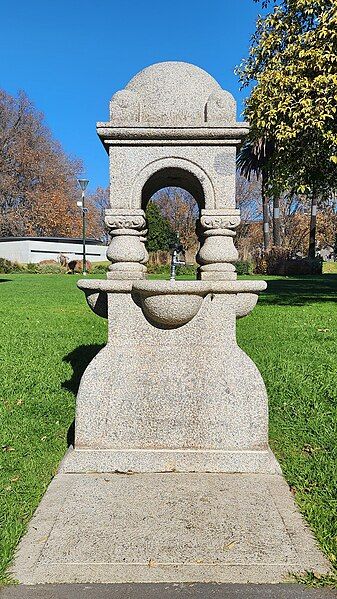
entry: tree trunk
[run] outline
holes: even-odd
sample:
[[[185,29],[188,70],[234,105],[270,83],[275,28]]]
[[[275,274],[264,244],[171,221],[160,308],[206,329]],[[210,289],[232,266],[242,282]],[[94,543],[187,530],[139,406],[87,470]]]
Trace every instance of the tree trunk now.
[[[273,200],[273,242],[274,246],[280,246],[281,244],[281,239],[280,218],[280,205],[279,198],[277,195]]]
[[[264,251],[268,251],[269,247],[270,239],[269,222],[268,203],[268,199],[266,191],[266,181],[263,177],[262,184],[262,197],[263,219],[263,241]]]
[[[316,254],[316,231],[317,209],[317,198],[314,193],[312,194],[311,211],[310,226],[309,245],[308,258],[315,258]]]

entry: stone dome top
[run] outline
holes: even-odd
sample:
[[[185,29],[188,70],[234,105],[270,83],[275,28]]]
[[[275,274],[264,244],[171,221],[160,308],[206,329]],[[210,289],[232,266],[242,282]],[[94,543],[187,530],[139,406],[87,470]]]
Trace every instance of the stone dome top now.
[[[185,62],[163,62],[149,66],[133,77],[124,90],[117,92],[112,98],[110,105],[110,123],[117,126],[181,127],[225,126],[236,122],[236,104],[232,95],[221,87],[214,78],[201,68]]]

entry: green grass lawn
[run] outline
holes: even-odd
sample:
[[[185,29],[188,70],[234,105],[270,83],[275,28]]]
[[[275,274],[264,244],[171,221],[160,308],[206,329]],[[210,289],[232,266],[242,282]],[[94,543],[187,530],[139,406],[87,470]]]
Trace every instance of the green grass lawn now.
[[[75,396],[81,374],[89,361],[106,341],[107,322],[95,316],[86,305],[83,294],[75,287],[79,277],[60,275],[19,275],[0,275],[1,415],[2,422],[0,474],[0,562],[3,577],[16,545],[57,468],[67,446],[67,432],[74,418]],[[326,274],[321,276],[296,278],[265,277],[268,281],[268,292],[261,295],[258,305],[250,316],[238,321],[238,342],[257,364],[265,380],[270,400],[270,432],[271,444],[300,508],[316,535],[323,549],[332,562],[336,563],[337,549],[336,510],[337,500],[336,491],[337,305],[337,274]]]
[[[327,262],[323,263],[323,273],[326,274],[337,274],[337,262]]]

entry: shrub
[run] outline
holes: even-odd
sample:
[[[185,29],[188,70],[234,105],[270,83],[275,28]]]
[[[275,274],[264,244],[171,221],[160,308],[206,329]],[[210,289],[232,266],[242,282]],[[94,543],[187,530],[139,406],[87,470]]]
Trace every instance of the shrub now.
[[[177,242],[177,235],[173,230],[169,221],[164,218],[158,205],[152,201],[147,204],[146,215],[148,227],[148,233],[146,245],[149,252],[161,250],[168,250],[171,244]]]
[[[27,263],[25,267],[25,271],[28,273],[32,274],[36,274],[40,272],[39,267],[39,265],[34,263]]]
[[[159,265],[148,263],[147,266],[147,270],[149,274],[158,274],[170,276],[170,264]],[[190,276],[196,274],[196,265],[187,265],[183,266],[176,267],[176,273],[179,275]]]
[[[246,260],[248,261],[239,261],[235,263],[236,271],[238,275],[249,275],[253,274],[253,270],[254,266],[253,262]]]
[[[169,274],[170,272],[170,266],[167,264],[157,264],[149,262],[148,262],[146,266],[147,266],[147,272],[150,274]]]
[[[257,255],[254,258],[254,274],[263,274],[284,276],[299,275],[307,275],[322,274],[322,260],[319,258],[292,258],[290,250],[284,248],[274,247],[272,248],[261,256]]]
[[[91,271],[92,274],[106,274],[108,269],[108,264],[99,264],[101,263],[95,264],[95,262],[92,266]]]
[[[38,263],[40,265],[44,265],[57,264],[59,263],[55,260],[51,259],[46,259],[44,260],[43,260]]]
[[[56,263],[54,264],[48,263],[50,264],[42,264],[36,265],[38,268],[37,273],[44,274],[64,274],[65,270],[61,265]]]
[[[12,262],[4,258],[0,258],[0,273],[5,274],[12,272]]]
[[[4,258],[0,258],[0,273],[5,274],[20,272],[24,272],[25,268],[24,266],[16,262],[13,262]]]
[[[70,273],[75,274],[73,273],[81,274],[83,271],[83,260],[72,260],[68,262],[67,268],[67,272]],[[86,260],[86,272],[91,272],[92,270],[92,263],[88,260]]]
[[[185,264],[187,265],[177,267],[177,271],[176,271],[178,275],[189,276],[194,276],[196,275],[197,265],[191,264]]]
[[[267,266],[268,268],[267,261],[265,255],[261,256],[257,255],[255,256],[254,257],[254,263],[253,270],[254,274],[267,274]]]
[[[64,274],[65,270],[62,266],[55,261],[49,260],[45,260],[47,261],[42,261],[38,264],[34,263],[28,263],[24,268],[23,272],[25,272],[28,274]]]
[[[165,275],[169,276],[170,272],[170,264],[156,264],[150,261],[147,265],[147,270],[149,274],[158,274]],[[239,261],[235,263],[237,274],[242,275],[249,275],[253,274],[254,268],[254,263],[251,261]],[[176,271],[178,275],[189,276],[193,275],[195,277],[197,269],[197,264],[188,264],[184,266],[177,267]],[[262,274],[266,274],[265,270]]]
[[[297,259],[287,260],[286,271],[286,275],[311,275],[322,274],[322,269],[323,263],[322,259],[318,258],[301,258]]]
[[[167,250],[158,250],[156,251],[150,251],[149,253],[149,257],[147,265],[148,268],[165,265],[166,266],[170,264],[171,259],[171,255],[169,251]]]
[[[0,273],[6,274],[13,273],[40,274],[58,274],[65,273],[65,269],[61,267],[62,266],[55,261],[49,260],[43,261],[38,264],[34,263],[29,263],[25,265],[2,258],[0,258]]]
[[[290,259],[291,255],[289,250],[281,247],[272,247],[265,255],[265,259],[267,263],[267,274],[274,275],[281,275],[283,276],[287,274],[287,265]]]

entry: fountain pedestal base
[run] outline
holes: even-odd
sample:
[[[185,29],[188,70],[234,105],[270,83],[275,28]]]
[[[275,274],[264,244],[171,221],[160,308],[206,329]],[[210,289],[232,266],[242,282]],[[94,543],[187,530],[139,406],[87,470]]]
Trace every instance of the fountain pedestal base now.
[[[77,399],[75,449],[68,453],[61,465],[61,472],[215,472],[272,473],[281,471],[268,445],[268,418],[266,390],[259,371],[247,355],[237,346],[235,333],[236,317],[245,315],[255,305],[258,291],[266,285],[260,281],[228,281],[218,282],[196,281],[86,281],[78,283],[86,293],[89,305],[95,311],[105,303],[109,322],[109,341],[88,366],[82,378]]]

